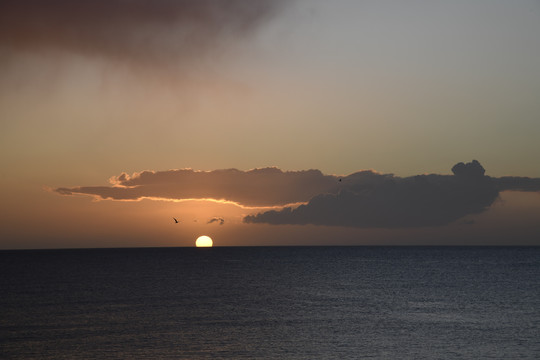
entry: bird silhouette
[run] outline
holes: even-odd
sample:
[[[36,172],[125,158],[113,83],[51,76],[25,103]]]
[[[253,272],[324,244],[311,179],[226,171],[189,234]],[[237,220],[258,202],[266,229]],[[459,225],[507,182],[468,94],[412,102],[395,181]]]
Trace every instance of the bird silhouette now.
[[[173,218],[175,222],[175,223],[179,223],[179,221],[175,218],[173,216]]]

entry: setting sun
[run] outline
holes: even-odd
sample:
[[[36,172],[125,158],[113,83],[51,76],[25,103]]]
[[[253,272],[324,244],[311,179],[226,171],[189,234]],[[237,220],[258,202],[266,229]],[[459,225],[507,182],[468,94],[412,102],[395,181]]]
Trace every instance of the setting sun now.
[[[211,247],[213,246],[213,242],[211,238],[208,236],[204,235],[199,237],[198,237],[196,241],[196,247]]]

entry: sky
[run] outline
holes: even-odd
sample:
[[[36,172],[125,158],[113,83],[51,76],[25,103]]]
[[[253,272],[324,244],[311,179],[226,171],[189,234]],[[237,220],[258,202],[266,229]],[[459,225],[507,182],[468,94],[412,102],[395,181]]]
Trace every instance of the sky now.
[[[540,12],[539,0],[412,1],[301,0],[281,1],[51,0],[1,1],[0,7],[0,249],[193,246],[198,235],[211,235],[215,246],[301,245],[540,245]]]

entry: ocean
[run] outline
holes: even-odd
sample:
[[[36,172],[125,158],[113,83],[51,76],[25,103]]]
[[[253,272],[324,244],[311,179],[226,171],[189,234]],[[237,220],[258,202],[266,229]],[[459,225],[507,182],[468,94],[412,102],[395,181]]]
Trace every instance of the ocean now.
[[[378,359],[540,359],[540,248],[534,247],[215,247],[211,248],[151,248],[0,251],[0,359]]]

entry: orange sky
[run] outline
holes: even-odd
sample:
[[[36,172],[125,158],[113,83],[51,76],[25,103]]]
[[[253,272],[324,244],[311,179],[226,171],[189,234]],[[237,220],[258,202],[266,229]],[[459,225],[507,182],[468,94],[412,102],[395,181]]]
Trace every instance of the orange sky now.
[[[491,178],[506,176],[539,178],[540,130],[538,92],[540,85],[540,5],[535,1],[480,0],[475,2],[385,1],[251,1],[234,0],[224,7],[212,1],[187,2],[98,0],[85,7],[61,0],[45,7],[42,1],[7,1],[0,3],[0,249],[23,248],[149,246],[192,246],[197,236],[207,233],[217,245],[367,244],[540,244],[540,197],[538,192],[501,191],[487,208],[441,225],[386,229],[367,226],[279,225],[244,223],[243,218],[269,210],[202,201],[96,201],[85,195],[59,195],[54,188],[110,187],[109,178],[125,173],[189,168],[205,171],[236,168],[243,171],[274,166],[285,171],[318,170],[326,176],[346,176],[367,168],[401,178],[424,174],[452,175],[452,165],[478,159]],[[274,186],[284,198],[297,197],[303,202],[333,189],[314,187],[312,192],[282,184]],[[206,222],[213,218],[224,218],[223,224]],[[184,221],[174,225],[173,215]]]

